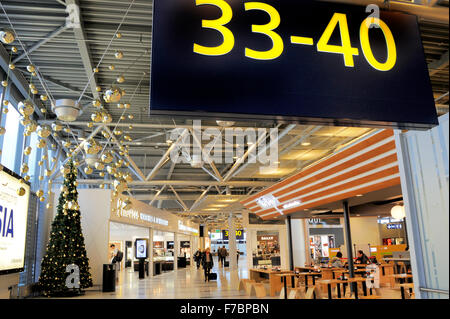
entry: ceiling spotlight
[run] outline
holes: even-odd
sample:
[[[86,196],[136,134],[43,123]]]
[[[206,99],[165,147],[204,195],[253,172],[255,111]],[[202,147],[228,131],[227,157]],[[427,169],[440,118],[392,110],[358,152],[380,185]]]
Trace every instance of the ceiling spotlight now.
[[[79,103],[73,100],[67,99],[59,99],[61,100],[56,100],[54,104],[52,106],[54,113],[56,113],[58,119],[65,122],[70,122],[75,121],[80,114],[81,114],[81,110],[80,105]]]
[[[300,144],[303,146],[310,146],[311,144],[311,142],[309,141],[304,141]]]
[[[236,123],[233,121],[227,121],[217,120],[216,122],[218,126],[223,127],[230,127],[234,125]]]

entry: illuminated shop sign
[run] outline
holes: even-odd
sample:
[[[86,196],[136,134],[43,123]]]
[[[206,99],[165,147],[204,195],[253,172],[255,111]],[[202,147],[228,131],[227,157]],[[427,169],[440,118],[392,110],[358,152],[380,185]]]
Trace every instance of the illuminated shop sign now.
[[[182,231],[189,232],[196,234],[198,234],[198,229],[184,225],[182,222],[182,221],[179,220],[178,223],[178,229]]]
[[[292,202],[290,202],[288,203],[283,205],[283,209],[288,209],[300,206],[301,205],[301,201],[300,200],[296,200]]]
[[[387,225],[387,229],[402,229],[402,224],[387,224],[386,227]]]
[[[319,125],[388,126],[396,128],[428,128],[438,124],[433,94],[416,16],[379,9],[379,16],[362,6],[302,0],[268,0],[262,1],[214,0],[154,0],[150,108],[151,114],[229,119],[258,118],[280,119],[285,122],[308,122]]]
[[[265,195],[261,197],[256,200],[258,204],[261,208],[266,209],[275,207],[280,204],[280,203],[277,198],[270,194],[271,195]]]
[[[123,217],[131,219],[138,221],[143,221],[155,224],[163,225],[164,226],[168,226],[169,224],[168,220],[167,220],[150,215],[143,213],[140,212],[134,209],[125,210],[124,207],[125,207],[125,203],[120,199],[117,200],[117,204],[116,215],[119,217]]]

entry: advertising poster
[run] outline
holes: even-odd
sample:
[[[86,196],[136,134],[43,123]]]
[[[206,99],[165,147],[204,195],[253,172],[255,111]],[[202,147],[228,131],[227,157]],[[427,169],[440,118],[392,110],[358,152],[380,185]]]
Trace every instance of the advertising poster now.
[[[136,242],[136,257],[137,259],[142,258],[147,258],[147,240],[145,239],[137,239]]]
[[[30,187],[24,182],[3,170],[0,170],[0,261],[0,274],[22,271],[24,264],[24,260],[26,239],[27,219],[30,191]]]

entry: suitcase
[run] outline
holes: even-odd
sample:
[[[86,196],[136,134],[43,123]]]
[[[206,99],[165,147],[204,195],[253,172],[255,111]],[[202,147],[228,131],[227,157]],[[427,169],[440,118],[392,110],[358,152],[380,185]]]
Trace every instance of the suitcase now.
[[[209,277],[208,275],[209,280],[217,280],[217,273],[209,273]]]
[[[229,261],[225,261],[224,263],[224,267],[229,267]]]

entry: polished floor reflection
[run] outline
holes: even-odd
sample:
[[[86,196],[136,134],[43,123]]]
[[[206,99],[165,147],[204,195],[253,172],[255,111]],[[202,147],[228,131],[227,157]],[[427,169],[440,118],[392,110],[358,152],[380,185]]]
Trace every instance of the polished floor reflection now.
[[[238,269],[234,270],[227,268],[220,267],[216,259],[212,272],[217,273],[218,277],[216,281],[205,282],[203,270],[195,267],[189,267],[165,273],[152,277],[147,277],[144,279],[138,279],[138,273],[129,268],[123,270],[119,272],[119,277],[115,293],[105,293],[97,291],[87,291],[85,295],[78,298],[109,298],[142,299],[193,299],[206,298],[229,299],[227,298],[237,299],[250,298],[242,291],[237,290],[240,278],[248,278],[248,271],[244,260],[239,263]]]

